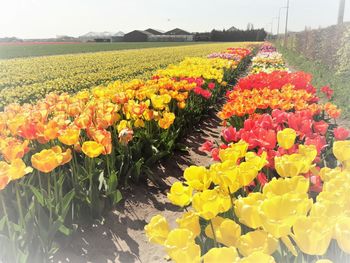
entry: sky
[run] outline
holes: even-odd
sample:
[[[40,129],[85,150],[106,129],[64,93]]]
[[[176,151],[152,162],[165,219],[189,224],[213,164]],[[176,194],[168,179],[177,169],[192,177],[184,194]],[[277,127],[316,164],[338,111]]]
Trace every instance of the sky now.
[[[178,27],[191,32],[202,32],[214,29],[227,29],[232,26],[242,29],[246,28],[248,23],[252,23],[255,28],[264,28],[270,32],[273,24],[273,32],[277,31],[277,19],[280,7],[286,6],[287,0],[58,0],[0,0],[0,37],[39,38],[55,37],[59,35],[79,36],[91,31],[108,31],[113,32],[122,31],[126,33],[135,29],[143,30],[150,28],[168,30]],[[305,26],[313,28],[325,27],[336,23],[337,19],[339,0],[290,0],[289,30],[294,31],[304,30]],[[346,0],[345,21],[350,21],[350,0]],[[280,32],[285,26],[285,9],[281,9]]]

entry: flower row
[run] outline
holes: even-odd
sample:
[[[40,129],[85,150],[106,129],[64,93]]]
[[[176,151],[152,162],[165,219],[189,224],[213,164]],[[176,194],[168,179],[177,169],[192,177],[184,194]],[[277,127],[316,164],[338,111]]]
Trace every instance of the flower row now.
[[[247,59],[249,49],[244,56],[241,49],[235,54],[234,49],[230,51],[241,60],[188,58],[178,65],[171,65],[165,70],[159,71],[149,80],[134,80],[126,82],[117,81],[106,86],[98,86],[72,95],[51,93],[34,104],[9,104],[0,115],[0,200],[1,222],[6,222],[5,227],[0,227],[0,234],[6,236],[10,241],[5,254],[0,256],[0,261],[11,262],[20,262],[25,255],[37,263],[48,258],[54,252],[55,238],[60,235],[68,235],[73,232],[73,224],[78,224],[81,217],[99,217],[103,211],[120,201],[122,197],[120,188],[128,185],[130,181],[137,181],[148,178],[157,183],[158,178],[154,176],[150,168],[153,164],[178,147],[177,138],[186,131],[186,127],[196,122],[204,111],[223,93],[226,86],[226,76],[236,75]]]
[[[184,182],[173,183],[167,198],[175,205],[185,208],[186,212],[176,220],[177,228],[171,230],[166,219],[161,215],[154,216],[145,228],[147,236],[151,242],[162,245],[171,259],[177,262],[293,262],[317,261],[322,258],[319,262],[342,261],[349,260],[350,248],[350,204],[346,194],[350,188],[350,172],[349,168],[350,152],[349,130],[338,126],[334,120],[340,116],[340,110],[332,103],[319,104],[315,94],[316,90],[311,83],[311,76],[303,72],[274,71],[270,73],[272,59],[276,69],[285,68],[284,63],[271,45],[264,44],[260,51],[264,54],[252,60],[253,74],[241,79],[233,89],[227,93],[227,101],[219,114],[223,121],[222,143],[209,141],[203,144],[200,150],[208,152],[212,155],[214,163],[208,167],[191,166],[184,171]],[[328,87],[323,89],[326,96],[332,95],[332,90]],[[272,58],[265,60],[261,57]]]

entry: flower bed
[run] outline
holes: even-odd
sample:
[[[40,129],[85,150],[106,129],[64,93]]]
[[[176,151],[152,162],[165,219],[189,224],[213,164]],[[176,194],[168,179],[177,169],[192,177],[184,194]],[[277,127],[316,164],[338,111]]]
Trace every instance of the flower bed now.
[[[350,257],[349,233],[350,225],[350,205],[348,196],[350,173],[349,167],[350,151],[349,131],[337,125],[336,120],[342,112],[332,103],[319,104],[315,93],[316,89],[311,85],[311,76],[303,72],[289,73],[287,69],[270,73],[270,60],[261,60],[262,55],[257,54],[258,59],[253,59],[253,72],[258,72],[240,80],[232,91],[227,92],[227,101],[219,115],[223,119],[222,143],[206,142],[200,149],[212,154],[214,163],[207,167],[191,166],[184,171],[184,182],[177,182],[172,185],[168,197],[173,204],[185,209],[183,215],[176,220],[178,227],[171,229],[166,219],[161,215],[154,216],[145,228],[146,234],[151,242],[164,246],[165,250],[173,261],[180,262],[314,262],[320,259],[329,259],[338,262],[346,262]],[[276,53],[275,49],[269,45],[263,45],[261,52]],[[276,55],[279,61],[273,68],[281,69],[285,67],[281,57]],[[329,87],[324,89],[325,96],[330,97],[332,93]]]
[[[241,60],[189,58],[178,65],[169,66],[166,70],[157,72],[150,80],[134,80],[127,82],[115,82],[105,87],[100,86],[87,91],[81,91],[74,95],[51,93],[35,104],[9,104],[0,115],[0,151],[1,155],[0,168],[0,234],[0,243],[4,249],[0,258],[6,262],[26,262],[29,258],[34,262],[46,261],[56,250],[54,241],[57,236],[72,234],[73,224],[81,217],[97,217],[104,210],[120,201],[122,197],[119,189],[131,181],[138,181],[143,175],[157,183],[157,179],[149,168],[157,161],[178,147],[177,137],[184,132],[189,123],[193,124],[209,106],[213,105],[226,88],[226,75],[235,75],[249,59],[249,49],[242,56],[242,50],[231,49],[230,53]]]

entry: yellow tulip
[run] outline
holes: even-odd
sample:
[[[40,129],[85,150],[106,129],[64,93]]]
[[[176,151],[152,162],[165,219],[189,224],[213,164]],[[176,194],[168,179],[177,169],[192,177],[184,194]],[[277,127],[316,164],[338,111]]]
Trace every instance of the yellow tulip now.
[[[344,208],[341,203],[338,203],[339,201],[335,203],[327,200],[322,200],[324,201],[319,201],[314,203],[312,207],[310,212],[310,216],[315,217],[320,217],[327,218],[329,224],[334,224],[337,218],[343,214],[344,212]]]
[[[228,194],[229,192],[231,193],[235,193],[238,189],[242,187],[238,179],[239,169],[238,171],[238,166],[232,160],[228,160],[221,163],[216,163],[211,165],[209,171],[210,178],[216,185],[220,186],[220,189],[224,192]]]
[[[326,167],[324,167],[320,169],[319,176],[321,177],[322,181],[326,182],[331,180],[333,178],[337,176],[342,176],[344,173],[339,166],[333,169]]]
[[[298,149],[298,153],[305,157],[308,161],[310,164],[316,158],[317,154],[317,150],[315,145],[305,145],[299,144]]]
[[[74,145],[79,142],[80,130],[76,129],[67,128],[58,138],[58,140],[62,143],[66,145]]]
[[[82,150],[84,153],[86,155],[91,158],[99,157],[98,156],[102,153],[104,149],[103,145],[94,141],[85,141],[82,146]]]
[[[201,228],[199,222],[199,216],[194,213],[193,211],[189,211],[189,212],[184,213],[181,217],[176,219],[177,224],[179,225],[179,228],[184,228],[189,230],[192,232],[194,236],[198,236],[201,232]]]
[[[338,161],[343,162],[350,160],[350,141],[335,141],[333,145],[333,153],[338,160]]]
[[[267,197],[273,195],[282,195],[288,193],[295,193],[304,194],[306,195],[309,189],[309,180],[302,176],[295,176],[291,178],[280,178],[278,179],[274,178],[264,186],[263,190],[263,194]]]
[[[168,236],[169,232],[169,226],[167,220],[161,215],[157,215],[153,217],[152,218],[150,222],[150,223],[145,226],[145,232],[148,237],[150,242],[158,244],[163,245]]]
[[[307,160],[306,160],[304,156],[300,154],[293,154],[291,155],[284,155],[280,157],[275,157],[275,168],[278,174],[283,177],[293,177],[309,171],[311,166],[311,163]]]
[[[271,235],[264,231],[260,230],[256,230],[254,231],[246,233],[248,234],[242,235],[239,239],[239,241],[237,246],[239,250],[240,253],[244,256],[248,256],[253,253],[257,251],[262,252],[269,255],[273,254],[277,248],[278,244],[278,240]]]
[[[346,216],[348,217],[341,217],[337,220],[335,228],[335,238],[337,241],[339,247],[345,252],[349,254],[350,254],[350,216]]]
[[[306,215],[310,208],[312,204],[312,200],[304,197],[299,194],[288,193],[281,196],[272,196],[264,200],[260,206],[259,211],[262,221],[262,225],[264,230],[270,233],[275,237],[278,238],[289,235],[291,232],[291,228],[299,216]]]
[[[169,233],[164,245],[169,256],[176,262],[184,262],[188,263],[193,262],[200,262],[200,248],[194,241],[194,235],[190,230],[186,229],[174,229]]]
[[[123,130],[127,128],[131,128],[130,124],[129,122],[125,120],[121,120],[118,125],[117,127],[118,133],[118,134]]]
[[[275,263],[275,261],[273,257],[269,255],[262,252],[257,251],[246,257],[241,259],[239,262],[240,263],[258,263],[256,262],[263,263]]]
[[[193,192],[192,188],[188,186],[184,186],[181,182],[175,182],[171,187],[170,191],[167,195],[168,199],[175,205],[182,207],[189,205],[191,202],[192,196],[192,192]]]
[[[279,146],[287,150],[291,148],[294,144],[296,137],[296,131],[290,128],[286,128],[283,130],[278,132],[277,135],[277,139]]]
[[[134,123],[135,128],[144,127],[145,127],[145,124],[143,120],[141,119],[136,119]]]
[[[241,234],[241,227],[237,223],[230,219],[224,218],[217,216],[211,220],[212,222],[215,234],[216,241],[223,244],[228,247],[237,245],[239,238]],[[212,232],[211,224],[210,224],[205,228],[205,232],[207,236],[213,239],[214,239],[213,230]]]
[[[236,163],[240,157],[241,152],[236,149],[230,147],[225,149],[220,149],[219,152],[219,157],[221,161],[221,162],[228,161],[228,160],[232,161]]]
[[[220,248],[212,248],[202,257],[204,263],[229,263],[236,262],[240,259],[239,258],[236,248],[232,247],[224,247]]]
[[[211,184],[211,180],[210,180],[208,171],[205,167],[201,166],[191,166],[187,168],[186,168],[184,172],[184,178],[186,179],[186,183],[194,189],[200,191],[206,190],[210,185]]]
[[[230,148],[234,149],[235,151],[239,153],[239,158],[241,158],[245,157],[246,154],[248,149],[249,144],[243,140],[241,140],[238,142],[230,145]]]
[[[246,197],[237,199],[234,204],[234,210],[240,222],[246,225],[251,228],[257,228],[261,226],[262,222],[261,217],[258,211],[259,205],[263,202],[264,198],[264,196],[259,192],[255,192],[257,193],[251,193]]]
[[[8,173],[9,176],[11,180],[16,180],[21,178],[25,175],[31,172],[32,172],[33,169],[30,167],[26,167],[26,166],[22,159],[14,159],[9,166]]]
[[[240,184],[240,185],[245,186],[249,185],[256,177],[257,176],[259,171],[256,166],[255,163],[251,162],[243,162],[239,164],[238,170],[238,174],[237,178]]]
[[[175,119],[175,114],[171,112],[167,112],[163,113],[162,119],[161,117],[158,121],[159,128],[160,127],[164,129],[168,129],[173,123]]]
[[[207,220],[209,220],[217,216],[217,214],[222,213],[228,211],[231,207],[231,200],[229,196],[219,192],[217,188],[212,190],[206,190],[202,192],[198,192],[193,196],[192,205],[196,212],[202,217]]]
[[[296,221],[293,226],[293,230],[294,234],[292,236],[297,245],[301,251],[307,254],[314,255],[324,255],[328,248],[332,237],[333,231],[333,227],[329,225],[326,219],[322,218],[301,216]]]
[[[267,158],[267,153],[265,152],[262,153],[261,156],[258,156],[256,153],[252,152],[247,152],[245,155],[245,161],[249,163],[254,165],[258,171],[262,169],[268,162],[266,158]]]

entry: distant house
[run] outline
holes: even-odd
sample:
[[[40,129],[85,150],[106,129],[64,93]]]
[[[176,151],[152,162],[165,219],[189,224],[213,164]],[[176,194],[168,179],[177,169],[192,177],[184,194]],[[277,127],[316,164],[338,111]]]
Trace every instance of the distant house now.
[[[174,29],[166,32],[165,31],[164,35],[192,35],[192,34],[184,30],[177,28]]]
[[[150,39],[148,38],[153,35],[153,34],[147,31],[138,30],[134,30],[124,35],[123,40],[127,42],[146,42]]]
[[[164,32],[162,32],[159,30],[154,29],[151,28],[144,30],[154,35],[163,35]]]

